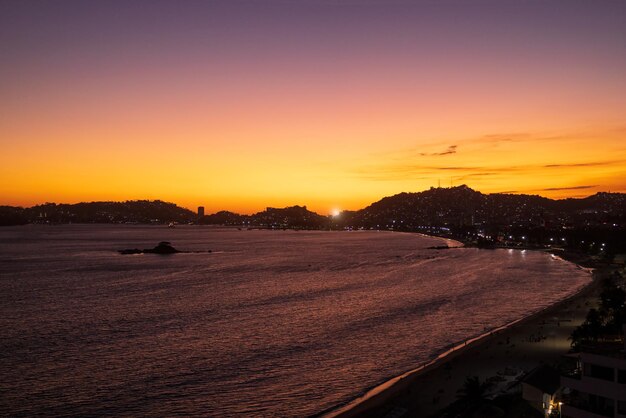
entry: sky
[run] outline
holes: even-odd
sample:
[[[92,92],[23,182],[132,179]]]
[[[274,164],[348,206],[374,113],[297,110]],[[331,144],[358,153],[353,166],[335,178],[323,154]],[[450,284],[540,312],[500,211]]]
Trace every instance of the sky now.
[[[99,200],[161,199],[188,207],[205,206],[208,213],[223,209],[243,213],[298,204],[323,214],[339,209],[359,209],[387,195],[464,184],[483,192],[529,193],[555,198],[588,196],[599,191],[626,192],[626,2],[621,0],[423,0],[366,0],[92,1],[0,0],[0,204],[27,206],[45,202],[69,203]]]

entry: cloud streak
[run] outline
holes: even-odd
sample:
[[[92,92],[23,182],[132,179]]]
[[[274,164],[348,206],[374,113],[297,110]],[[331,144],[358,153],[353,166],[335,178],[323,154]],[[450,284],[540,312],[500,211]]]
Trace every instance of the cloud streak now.
[[[445,151],[433,153],[421,153],[418,155],[425,156],[442,156],[454,154],[457,152],[458,145],[451,145]]]
[[[403,161],[384,163],[375,166],[370,165],[357,168],[353,173],[359,177],[382,181],[386,180],[390,181],[423,178],[430,175],[434,176],[438,175],[453,176],[458,180],[479,177],[485,177],[512,174],[536,173],[547,170],[553,170],[591,167],[609,167],[625,164],[626,160],[607,160],[603,161],[580,162],[576,163],[534,164],[511,166],[504,166],[500,165],[494,166],[483,165],[479,166],[449,165],[425,165]],[[557,189],[542,189],[543,192]]]
[[[544,165],[543,168],[558,168],[579,167],[586,167],[607,166],[619,164],[625,164],[626,160],[608,160],[606,161],[599,161],[589,162],[575,163],[553,164]]]
[[[581,185],[581,186],[561,187],[546,188],[542,189],[538,189],[538,191],[560,191],[573,190],[588,189],[596,187],[600,187],[597,185]]]

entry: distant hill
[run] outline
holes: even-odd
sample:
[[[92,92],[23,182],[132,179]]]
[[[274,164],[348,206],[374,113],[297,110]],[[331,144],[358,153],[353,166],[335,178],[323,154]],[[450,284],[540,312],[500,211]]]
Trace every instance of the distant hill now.
[[[308,210],[305,206],[294,206],[280,209],[278,208],[268,208],[264,211],[254,214],[249,217],[249,222],[254,225],[269,227],[279,227],[288,228],[292,227],[308,229],[317,229],[329,226],[329,218]]]
[[[304,206],[293,206],[284,208],[268,208],[264,211],[259,212],[252,215],[240,215],[232,212],[222,211],[204,217],[197,221],[202,224],[209,224],[230,225],[254,227],[273,228],[291,228],[314,229],[324,228],[329,226],[329,219],[314,212],[310,211]]]
[[[402,193],[382,199],[361,210],[351,213],[342,220],[342,224],[374,228],[412,230],[420,226],[464,226],[468,225],[513,226],[527,227],[534,226],[547,226],[558,224],[564,226],[583,223],[591,224],[614,223],[626,224],[626,194],[616,193],[599,193],[583,199],[574,199],[554,200],[535,195],[513,194],[484,194],[463,185],[450,188],[433,188],[419,193]]]
[[[21,225],[29,223],[29,219],[27,217],[23,208],[7,206],[0,206],[0,226]]]
[[[205,216],[199,220],[199,223],[204,224],[227,225],[243,225],[249,217],[245,215],[241,215],[228,211],[219,211],[217,213]]]
[[[484,207],[486,200],[486,196],[465,186],[450,188],[433,188],[426,191],[415,193],[402,193],[382,199],[361,210],[354,212],[352,216],[344,221],[369,228],[380,228],[411,229],[420,225],[443,225],[451,222],[458,223],[471,222],[473,215]]]
[[[270,208],[252,215],[245,215],[223,211],[201,217],[189,210],[168,202],[143,200],[120,202],[96,202],[72,204],[60,204],[48,203],[27,208],[0,206],[0,226],[34,223],[52,224],[69,223],[136,223],[147,224],[188,223],[233,226],[240,228],[287,229],[374,229],[425,233],[453,238],[478,247],[491,248],[500,247],[568,249],[571,253],[582,254],[588,259],[616,260],[626,254],[626,193],[599,193],[585,198],[555,200],[535,195],[511,194],[483,194],[464,185],[450,188],[436,188],[414,193],[402,193],[384,198],[360,210],[343,212],[335,217],[319,215],[303,206],[280,208]]]
[[[200,218],[192,211],[167,202],[142,200],[121,202],[96,202],[72,204],[60,204],[48,203],[27,208],[0,206],[0,225],[15,225],[29,223],[191,223],[243,226],[247,227],[316,229],[325,228],[368,228],[413,231],[428,227],[463,228],[469,227],[506,228],[532,228],[536,227],[559,228],[606,225],[626,225],[626,193],[598,193],[587,198],[555,200],[535,195],[511,194],[484,194],[463,185],[450,188],[436,188],[414,193],[402,193],[384,198],[360,210],[343,212],[340,216],[333,218],[310,211],[304,206],[295,206],[284,208],[270,208],[252,215],[242,215],[226,211],[222,211]]]
[[[63,204],[47,203],[24,209],[20,208],[11,208],[12,214],[19,214],[20,218],[26,222],[21,223],[146,223],[189,222],[195,220],[197,216],[194,212],[171,203],[160,201],[138,200],[136,201],[114,202],[95,202],[71,204]],[[9,210],[8,209],[0,210],[0,224],[11,224],[10,219],[3,215]]]

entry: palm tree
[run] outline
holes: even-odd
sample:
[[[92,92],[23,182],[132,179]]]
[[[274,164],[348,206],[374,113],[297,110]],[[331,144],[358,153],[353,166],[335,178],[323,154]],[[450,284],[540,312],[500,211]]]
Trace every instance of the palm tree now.
[[[457,397],[463,402],[469,405],[474,405],[482,403],[486,398],[487,390],[491,387],[491,383],[487,382],[480,382],[479,377],[475,376],[471,376],[466,378],[462,388],[457,391]]]

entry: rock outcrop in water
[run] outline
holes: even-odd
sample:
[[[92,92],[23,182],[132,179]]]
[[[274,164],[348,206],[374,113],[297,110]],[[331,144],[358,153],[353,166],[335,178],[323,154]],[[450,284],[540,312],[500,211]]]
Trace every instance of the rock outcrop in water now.
[[[131,249],[119,250],[119,253],[123,255],[136,254],[143,254],[147,253],[156,254],[166,255],[178,253],[183,252],[176,249],[172,246],[170,242],[165,241],[158,243],[158,245],[151,249],[146,249],[142,250],[138,249]]]

